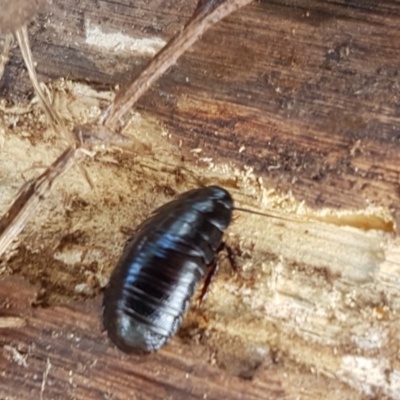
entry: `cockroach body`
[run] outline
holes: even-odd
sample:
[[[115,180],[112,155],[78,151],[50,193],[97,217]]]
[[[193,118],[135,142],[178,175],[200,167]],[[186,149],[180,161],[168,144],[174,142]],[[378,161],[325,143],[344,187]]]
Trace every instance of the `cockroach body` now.
[[[189,191],[154,211],[153,215],[142,223],[128,243],[114,271],[106,288],[103,303],[103,323],[110,339],[121,350],[128,353],[144,353],[158,350],[176,333],[200,280],[207,274],[206,285],[210,283],[212,275],[216,272],[217,255],[222,243],[222,235],[232,220],[233,201],[231,195],[225,190],[217,186],[210,186]]]

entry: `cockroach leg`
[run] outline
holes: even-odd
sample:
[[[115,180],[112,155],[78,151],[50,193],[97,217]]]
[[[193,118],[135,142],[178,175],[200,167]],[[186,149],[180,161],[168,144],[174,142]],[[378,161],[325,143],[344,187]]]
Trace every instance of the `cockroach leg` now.
[[[233,248],[226,243],[227,242],[222,242],[219,251],[225,250],[226,252],[227,257],[229,260],[231,266],[235,273],[239,271],[239,267],[236,261],[235,253],[234,252]]]
[[[201,292],[198,299],[200,305],[205,299],[208,292],[209,287],[213,281],[215,276],[219,269],[219,260],[217,256],[209,267],[209,270],[205,279],[203,285]],[[239,270],[234,253],[234,250],[225,242],[221,242],[221,243],[216,253],[219,253],[225,249],[227,257],[228,258],[232,268],[236,272]]]
[[[212,263],[209,267],[209,270],[204,280],[203,286],[200,294],[198,298],[198,301],[200,305],[205,299],[208,292],[209,287],[214,279],[215,276],[219,269],[219,261],[218,257],[215,257]]]

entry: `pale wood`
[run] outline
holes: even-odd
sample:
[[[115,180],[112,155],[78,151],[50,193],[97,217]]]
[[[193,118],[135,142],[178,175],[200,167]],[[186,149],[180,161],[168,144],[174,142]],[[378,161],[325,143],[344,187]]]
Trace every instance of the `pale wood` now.
[[[150,397],[159,372],[172,392],[162,391],[161,397],[201,398],[205,386],[215,398],[234,398],[235,392],[256,396],[264,395],[324,399],[399,398],[398,330],[400,266],[400,245],[387,211],[399,216],[399,154],[397,103],[398,20],[400,8],[399,2],[329,2],[294,0],[290,2],[262,2],[251,4],[214,28],[166,74],[138,104],[126,134],[135,144],[121,152],[101,154],[85,164],[97,187],[91,192],[77,171],[69,172],[2,261],[2,275],[22,275],[42,288],[37,304],[51,305],[48,309],[28,307],[16,313],[22,320],[5,320],[16,326],[0,333],[5,373],[0,381],[3,396],[29,398],[28,394],[40,395],[44,374],[48,376],[43,398],[58,398],[68,388],[71,398],[89,399],[107,395],[107,384],[115,398],[131,398],[134,384],[149,388]],[[239,204],[264,212],[270,208],[300,223],[270,222],[258,217],[239,215],[226,239],[237,250],[240,269],[237,276],[223,266],[203,309],[192,308],[177,338],[159,354],[144,360],[121,356],[100,333],[100,293],[127,237],[123,232],[145,218],[153,208],[190,187],[217,182],[230,190]],[[195,1],[152,2],[102,3],[55,1],[48,14],[30,25],[31,42],[40,77],[51,80],[62,76],[88,82],[97,89],[125,83],[151,58],[153,49],[174,35],[186,22],[195,6]],[[24,180],[36,175],[35,166],[47,166],[63,151],[60,139],[47,133],[36,105],[16,110],[2,105],[0,127],[4,132],[1,162],[2,186],[1,210],[6,210]],[[89,119],[85,111],[105,109],[112,95],[68,82],[55,82],[49,87],[56,107],[70,128]],[[13,50],[0,87],[6,98],[21,100],[31,90],[17,50]],[[96,32],[126,34],[128,38],[152,39],[145,49],[133,51],[103,46],[87,39]],[[28,357],[24,367],[24,352],[29,346],[41,348],[40,359]],[[107,373],[85,369],[94,357]],[[85,297],[97,297],[91,310],[82,308]],[[76,299],[75,310],[54,306]],[[69,370],[79,383],[75,393],[69,379]],[[72,346],[70,332],[83,340]],[[339,207],[344,211],[321,210],[323,206]],[[298,202],[305,200],[314,210],[303,208]],[[17,290],[33,292],[25,282]],[[98,390],[91,392],[91,376]],[[271,187],[284,192],[267,191]]]

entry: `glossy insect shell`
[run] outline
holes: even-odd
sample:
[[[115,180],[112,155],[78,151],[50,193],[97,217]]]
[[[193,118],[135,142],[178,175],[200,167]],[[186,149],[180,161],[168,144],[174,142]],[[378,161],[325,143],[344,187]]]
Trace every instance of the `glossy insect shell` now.
[[[215,259],[222,240],[223,233],[231,222],[233,205],[232,198],[227,191],[216,185],[192,190],[182,194],[177,199],[166,204],[154,211],[153,215],[139,226],[137,231],[128,243],[114,271],[106,288],[103,303],[103,323],[110,339],[121,350],[128,353],[142,353],[157,350],[164,345],[179,328],[184,314],[199,282]]]

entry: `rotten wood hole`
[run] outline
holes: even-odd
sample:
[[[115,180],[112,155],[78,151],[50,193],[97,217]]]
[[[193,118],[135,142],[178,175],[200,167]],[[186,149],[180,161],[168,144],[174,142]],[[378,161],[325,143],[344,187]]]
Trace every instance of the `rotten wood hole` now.
[[[205,178],[201,169],[186,171],[183,165],[178,170],[167,145],[159,147],[160,154],[134,159],[146,178],[162,164],[165,171],[159,171],[160,180],[169,183],[160,189],[166,199],[183,188],[182,179],[188,187],[204,183],[219,183],[231,190],[238,203],[261,211],[271,204],[287,213],[292,213],[293,223],[268,225],[257,216],[240,216],[228,237],[235,245],[244,266],[238,283],[226,270],[216,282],[207,305],[207,324],[201,322],[201,311],[195,310],[189,314],[181,333],[181,339],[192,335],[200,341],[206,341],[209,348],[220,350],[218,363],[233,373],[245,377],[251,377],[278,358],[274,353],[284,354],[301,365],[310,366],[322,374],[348,384],[368,395],[383,393],[397,399],[400,382],[394,347],[398,325],[394,316],[398,306],[396,277],[399,269],[398,242],[391,237],[393,227],[388,211],[373,207],[356,213],[326,211],[312,212],[289,196],[267,191],[250,169],[239,171],[224,165],[211,165]],[[19,27],[16,33],[34,88],[52,128],[69,146],[44,172],[23,187],[11,207],[0,222],[1,233],[0,240],[2,254],[47,200],[53,184],[72,167],[90,156],[95,157],[99,147],[131,143],[126,126],[140,127],[136,115],[130,115],[134,103],[166,69],[170,67],[187,48],[213,24],[251,1],[200,1],[197,10],[188,24],[150,63],[132,84],[118,93],[108,107],[91,122],[69,129],[50,103],[36,80],[25,27]],[[62,263],[75,256],[68,252],[69,245],[80,242],[79,230],[75,230],[73,236],[56,246],[55,254]],[[27,322],[9,315],[3,322],[17,329]],[[150,137],[139,144],[145,152],[154,138]],[[90,284],[79,288],[91,297]],[[7,59],[9,40],[3,51],[3,60]],[[215,335],[210,338],[207,333],[199,337],[198,331],[208,331]],[[279,389],[271,398],[277,398],[282,395]],[[50,368],[47,363],[44,375],[48,376]],[[232,356],[239,353],[243,363]],[[86,207],[80,198],[75,204]],[[95,194],[97,185],[89,181]],[[379,355],[373,352],[379,344]],[[232,313],[233,303],[238,309]],[[227,339],[227,346],[220,345]],[[327,345],[331,352],[324,351]]]

